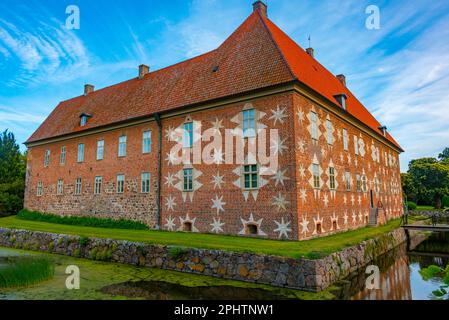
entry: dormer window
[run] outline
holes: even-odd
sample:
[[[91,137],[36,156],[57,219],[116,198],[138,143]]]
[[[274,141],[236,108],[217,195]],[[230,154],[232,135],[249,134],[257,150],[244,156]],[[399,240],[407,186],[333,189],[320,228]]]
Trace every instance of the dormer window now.
[[[80,115],[80,125],[81,127],[86,126],[87,123],[89,118],[92,116],[89,115],[84,113]]]
[[[378,128],[381,132],[383,135],[384,136],[386,137],[387,133],[387,128],[386,126],[382,126]]]
[[[344,94],[339,94],[334,96],[338,103],[341,107],[343,110],[347,110],[346,102],[347,98],[348,97]]]

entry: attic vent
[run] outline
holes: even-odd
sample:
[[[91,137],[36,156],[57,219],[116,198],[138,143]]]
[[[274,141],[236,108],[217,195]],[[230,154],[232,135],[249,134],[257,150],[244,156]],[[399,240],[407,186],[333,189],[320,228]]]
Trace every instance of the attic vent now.
[[[213,73],[214,71],[214,73],[218,71],[219,70],[219,66],[214,66],[212,70]]]
[[[347,98],[348,97],[344,94],[339,94],[334,96],[338,103],[342,108],[342,109],[347,110],[346,102]]]
[[[313,59],[314,57],[314,49],[310,47],[306,49],[307,54],[309,54]]]
[[[384,137],[385,136],[386,138],[387,132],[387,128],[386,126],[382,126],[378,128],[382,133]]]

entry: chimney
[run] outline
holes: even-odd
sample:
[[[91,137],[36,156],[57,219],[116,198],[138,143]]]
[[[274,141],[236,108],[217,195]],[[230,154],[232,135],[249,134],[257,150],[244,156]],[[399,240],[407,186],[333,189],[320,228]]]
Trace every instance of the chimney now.
[[[149,66],[143,64],[139,66],[139,79],[143,79],[146,74],[149,74],[150,68],[149,70]]]
[[[343,85],[344,86],[346,87],[346,79],[345,75],[341,74],[337,75],[336,77]]]
[[[306,49],[307,54],[309,54],[313,59],[314,57],[314,49],[310,47]]]
[[[94,86],[89,84],[85,84],[84,89],[84,95],[86,96],[91,93],[94,92]]]
[[[382,126],[378,128],[382,133],[385,138],[387,135],[387,128],[386,126]]]
[[[253,12],[259,12],[262,16],[267,17],[267,5],[262,1],[259,0],[253,3]]]

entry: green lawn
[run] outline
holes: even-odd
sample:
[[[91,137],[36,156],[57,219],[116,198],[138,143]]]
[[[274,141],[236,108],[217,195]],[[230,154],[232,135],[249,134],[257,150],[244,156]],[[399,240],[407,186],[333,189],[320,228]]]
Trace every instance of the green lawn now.
[[[159,231],[113,229],[64,225],[18,219],[15,215],[10,217],[0,218],[0,227],[15,229],[21,229],[83,236],[87,237],[108,238],[165,245],[191,247],[209,249],[218,249],[230,251],[258,253],[296,258],[303,256],[310,258],[318,258],[356,244],[368,239],[373,238],[399,227],[401,222],[397,220],[391,221],[386,225],[380,227],[359,229],[326,237],[297,242],[291,241],[282,241],[206,234],[178,233]]]

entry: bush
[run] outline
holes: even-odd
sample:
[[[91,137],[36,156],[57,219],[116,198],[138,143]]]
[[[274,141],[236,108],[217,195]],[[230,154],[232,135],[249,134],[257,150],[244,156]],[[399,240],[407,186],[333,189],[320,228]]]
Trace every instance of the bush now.
[[[444,208],[449,208],[449,196],[447,195],[448,196],[444,196],[442,200],[442,204]]]
[[[20,219],[27,220],[69,225],[75,225],[92,227],[107,228],[121,229],[144,230],[149,230],[148,226],[140,222],[122,219],[118,220],[108,219],[104,219],[92,217],[64,217],[51,214],[45,214],[38,212],[32,212],[24,209],[19,212],[18,216]]]
[[[417,209],[417,204],[411,201],[409,201],[408,200],[407,205],[408,210],[412,210],[412,211]]]
[[[6,265],[1,267],[0,278],[0,288],[17,287],[28,286],[51,278],[54,274],[54,262],[47,258],[41,258],[27,257],[25,258],[15,258],[9,261]]]

